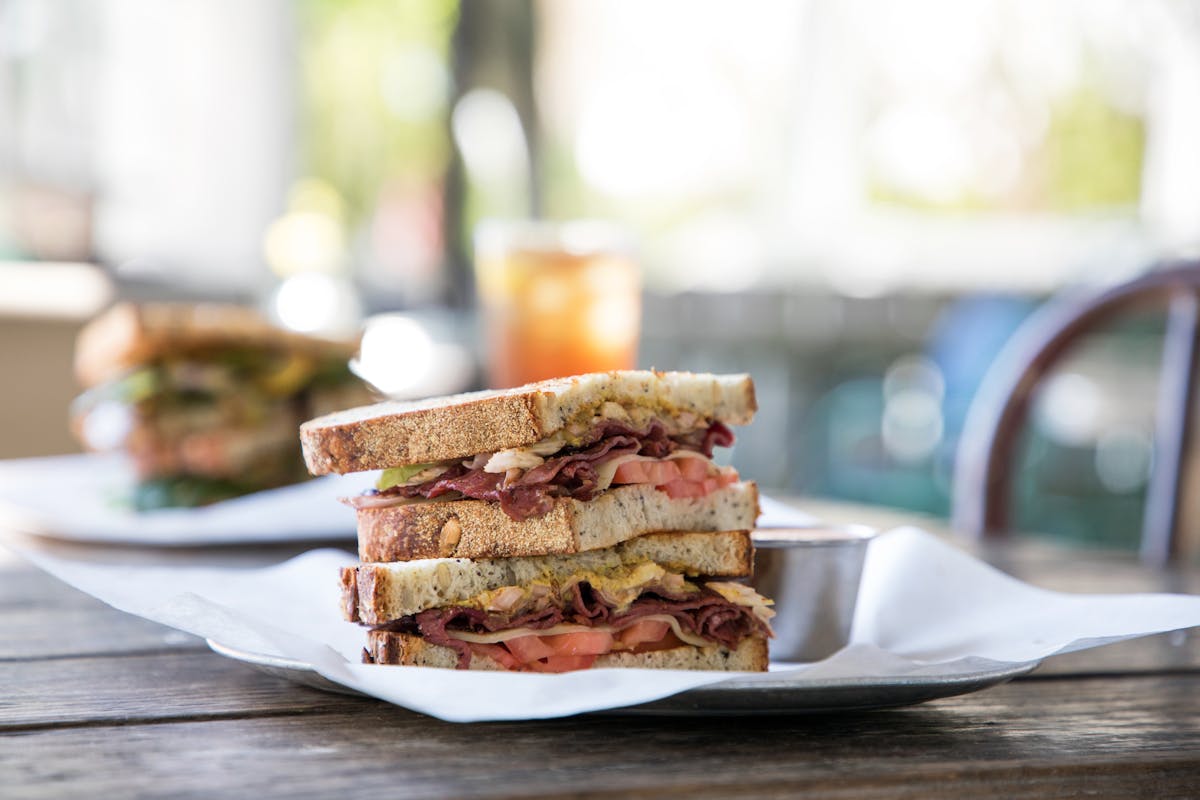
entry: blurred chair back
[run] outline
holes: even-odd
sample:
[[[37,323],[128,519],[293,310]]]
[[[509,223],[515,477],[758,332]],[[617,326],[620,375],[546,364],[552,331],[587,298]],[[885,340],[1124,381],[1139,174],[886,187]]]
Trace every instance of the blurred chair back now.
[[[954,476],[953,520],[956,530],[978,537],[1001,535],[1010,529],[1010,511],[1018,435],[1029,414],[1031,400],[1040,383],[1081,338],[1097,328],[1143,309],[1165,308],[1167,316],[1155,420],[1153,464],[1147,488],[1140,553],[1145,562],[1160,565],[1182,555],[1182,490],[1196,396],[1197,359],[1200,354],[1200,262],[1164,266],[1132,281],[1083,296],[1062,296],[1040,309],[1019,328],[987,374],[971,406],[958,447]]]

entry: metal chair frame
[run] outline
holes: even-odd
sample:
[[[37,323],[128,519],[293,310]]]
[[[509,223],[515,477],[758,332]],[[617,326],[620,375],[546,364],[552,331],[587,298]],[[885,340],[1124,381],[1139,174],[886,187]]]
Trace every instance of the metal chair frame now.
[[[1009,530],[1013,470],[1019,431],[1027,419],[1031,400],[1038,385],[1085,334],[1110,321],[1142,309],[1166,308],[1167,316],[1156,411],[1153,466],[1148,485],[1140,552],[1144,562],[1160,566],[1181,555],[1180,501],[1197,387],[1197,362],[1200,355],[1200,261],[1165,265],[1129,282],[1079,296],[1062,296],[1039,309],[1019,328],[989,370],[969,410],[957,451],[953,491],[953,522],[956,530],[978,537],[1003,535]]]

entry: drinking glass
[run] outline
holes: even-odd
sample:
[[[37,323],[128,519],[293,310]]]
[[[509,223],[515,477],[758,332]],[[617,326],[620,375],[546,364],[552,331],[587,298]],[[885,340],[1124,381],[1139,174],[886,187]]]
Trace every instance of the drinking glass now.
[[[629,235],[615,225],[591,221],[560,222],[491,221],[479,224],[475,237],[475,270],[485,338],[484,348],[488,381],[492,388],[506,388],[549,378],[636,367],[642,301],[640,272]]]

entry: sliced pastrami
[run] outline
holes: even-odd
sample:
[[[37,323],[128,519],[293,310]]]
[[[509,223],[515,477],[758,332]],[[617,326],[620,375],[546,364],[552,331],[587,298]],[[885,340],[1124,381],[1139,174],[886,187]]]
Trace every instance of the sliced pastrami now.
[[[382,492],[367,493],[361,503],[350,501],[352,505],[375,505],[377,500],[389,497],[408,498],[422,497],[432,499],[452,493],[471,499],[498,502],[505,514],[517,521],[540,517],[552,510],[555,498],[568,497],[585,502],[594,499],[598,491],[597,465],[616,457],[630,455],[663,458],[680,449],[696,450],[711,459],[714,446],[732,446],[734,439],[732,431],[721,422],[715,422],[706,429],[681,437],[669,437],[661,421],[653,421],[643,430],[634,429],[620,422],[607,421],[595,426],[580,447],[568,448],[533,468],[525,471],[515,481],[507,482],[505,473],[492,473],[455,464],[435,478],[420,484],[393,487]]]
[[[461,606],[451,606],[426,610],[379,626],[374,629],[422,635],[431,644],[451,647],[458,655],[458,668],[465,669],[470,666],[471,652],[468,643],[449,634],[449,630],[481,634],[520,629],[543,630],[563,623],[590,627],[608,625],[619,629],[641,618],[658,615],[675,617],[682,629],[713,643],[734,649],[749,635],[770,635],[767,627],[748,607],[735,604],[708,589],[674,598],[646,592],[627,608],[619,612],[586,582],[580,582],[571,588],[566,607],[547,606],[516,615],[499,614]]]

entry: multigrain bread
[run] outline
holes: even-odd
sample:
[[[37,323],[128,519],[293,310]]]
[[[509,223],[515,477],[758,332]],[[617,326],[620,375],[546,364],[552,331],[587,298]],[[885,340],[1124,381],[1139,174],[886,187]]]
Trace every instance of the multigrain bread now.
[[[757,408],[750,377],[650,372],[609,372],[543,382],[510,390],[473,393],[409,404],[385,403],[310,420],[301,429],[306,465],[315,474],[383,469],[374,489],[344,501],[357,509],[361,564],[340,571],[342,608],[345,619],[370,627],[364,658],[369,663],[455,668],[525,670],[551,672],[600,667],[763,671],[766,667],[771,602],[736,580],[752,574],[753,548],[748,531],[758,514],[757,487],[739,480],[736,470],[712,461],[715,448],[733,446],[731,426],[750,422]]]
[[[595,374],[551,380],[512,389],[475,392],[413,403],[387,402],[348,410],[311,420],[301,426],[300,434],[307,466],[313,474],[346,473],[461,458],[534,444],[602,414],[606,404],[614,404],[626,412],[648,409],[669,426],[697,427],[695,420],[719,421],[732,425],[748,424],[757,409],[753,384],[748,375],[718,375],[672,372],[629,371]]]
[[[766,671],[769,664],[767,639],[760,636],[745,637],[734,650],[716,644],[707,647],[687,646],[641,653],[612,652],[598,657],[590,668],[638,668],[759,672]],[[460,656],[449,647],[432,644],[419,636],[382,630],[368,631],[368,640],[363,660],[377,664],[433,667],[454,669]],[[469,670],[506,670],[504,666],[484,654],[474,654],[470,660]]]
[[[294,332],[274,326],[253,308],[229,304],[164,303],[120,303],[90,322],[80,333],[76,342],[74,365],[77,379],[85,387],[92,387],[135,367],[163,356],[226,347],[277,348],[283,350],[310,353],[318,357],[350,358],[357,347],[357,342],[335,341]]]
[[[383,562],[452,557],[471,558],[565,554],[606,548],[648,532],[670,530],[711,531],[750,529],[758,515],[758,494],[754,483],[739,482],[711,492],[703,498],[674,498],[650,485],[640,484],[615,487],[586,502],[565,498],[555,499],[552,511],[541,517],[520,521],[508,517],[497,503],[481,501],[424,502],[358,510],[358,538],[360,559],[365,562]]]
[[[376,626],[426,609],[459,604],[485,592],[508,586],[522,586],[538,580],[554,587],[586,572],[599,573],[651,561],[668,570],[691,576],[720,577],[747,577],[753,568],[753,547],[748,530],[714,532],[672,532],[648,534],[610,548],[571,555],[550,555],[521,558],[466,559],[433,559],[396,563],[366,563],[341,570],[342,610],[346,619]]]

